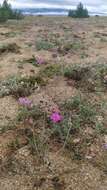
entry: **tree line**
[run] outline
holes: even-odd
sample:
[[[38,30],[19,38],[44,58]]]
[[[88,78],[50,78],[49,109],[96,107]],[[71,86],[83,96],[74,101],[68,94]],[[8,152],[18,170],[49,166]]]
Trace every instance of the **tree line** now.
[[[17,10],[13,10],[11,6],[8,2],[7,0],[4,0],[2,4],[1,6],[0,4],[0,22],[4,22],[8,20],[9,19],[22,19],[23,17],[22,13],[21,12]]]
[[[18,10],[13,10],[11,6],[12,5],[8,3],[8,0],[4,0],[2,4],[1,6],[0,4],[0,22],[4,22],[8,20],[9,19],[22,19],[24,17],[20,11]],[[88,10],[85,8],[84,7],[82,3],[81,2],[76,6],[78,7],[74,10],[69,10],[68,15],[69,17],[78,18],[85,18],[89,17]]]
[[[89,17],[88,10],[85,8],[84,7],[82,3],[80,2],[77,6],[76,10],[69,10],[68,15],[69,17],[78,18],[88,18]]]

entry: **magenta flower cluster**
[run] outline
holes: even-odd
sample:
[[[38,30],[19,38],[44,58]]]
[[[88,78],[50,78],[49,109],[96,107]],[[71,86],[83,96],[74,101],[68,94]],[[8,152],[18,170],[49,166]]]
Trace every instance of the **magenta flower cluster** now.
[[[54,123],[58,123],[62,121],[63,119],[63,117],[60,113],[59,109],[57,108],[54,109],[53,107],[52,114],[50,116],[50,120]],[[26,107],[31,108],[32,106],[32,101],[30,100],[26,97],[20,97],[19,100],[19,104]],[[29,122],[32,123],[33,122],[32,118],[28,118],[30,119]]]
[[[50,117],[50,120],[54,123],[58,123],[63,120],[63,119],[62,115],[58,112],[53,112]]]
[[[30,107],[32,106],[32,101],[25,97],[20,97],[19,100],[19,104],[23,106]]]

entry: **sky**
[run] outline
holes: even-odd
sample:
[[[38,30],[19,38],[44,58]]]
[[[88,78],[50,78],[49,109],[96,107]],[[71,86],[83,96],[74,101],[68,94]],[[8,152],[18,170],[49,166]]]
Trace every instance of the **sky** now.
[[[86,8],[90,11],[94,11],[98,12],[107,13],[107,0],[8,0],[9,3],[11,3],[13,8],[60,8],[75,9],[75,8],[80,1],[83,3]],[[2,0],[0,0],[0,3],[2,3]]]

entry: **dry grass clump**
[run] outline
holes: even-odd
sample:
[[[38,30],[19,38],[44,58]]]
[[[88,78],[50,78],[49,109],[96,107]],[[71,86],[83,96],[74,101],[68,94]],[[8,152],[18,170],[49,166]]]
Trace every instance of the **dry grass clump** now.
[[[0,55],[4,54],[5,53],[20,53],[20,47],[15,43],[8,43],[10,44],[6,44],[0,45]]]

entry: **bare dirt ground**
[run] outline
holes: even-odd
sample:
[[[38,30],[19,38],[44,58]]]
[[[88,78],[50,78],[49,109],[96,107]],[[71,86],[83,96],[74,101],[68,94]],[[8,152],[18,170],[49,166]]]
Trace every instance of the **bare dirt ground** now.
[[[72,79],[68,81],[62,74],[65,67],[77,64],[84,65],[107,64],[107,18],[99,17],[85,19],[81,20],[62,17],[27,17],[23,20],[19,21],[9,21],[6,23],[0,25],[0,48],[9,44],[12,48],[0,51],[0,83],[7,81],[12,77],[17,77],[42,76],[45,81],[45,85],[39,85],[34,91],[29,94],[28,98],[33,101],[34,105],[40,105],[43,111],[50,114],[51,108],[60,104],[79,93],[80,89],[76,88],[75,83]],[[95,135],[93,128],[86,127],[81,135],[71,137],[75,145],[79,144],[82,149],[84,156],[80,159],[76,159],[73,154],[73,149],[67,150],[68,149],[62,150],[60,142],[56,141],[49,142],[49,147],[47,148],[42,161],[38,159],[38,150],[35,154],[31,153],[30,146],[28,139],[30,131],[30,124],[25,122],[17,123],[18,110],[20,106],[17,97],[8,93],[0,97],[0,190],[79,190],[107,190],[107,150],[103,149],[103,144],[107,144],[107,135],[106,133]],[[53,43],[54,42],[62,46],[59,49],[55,47],[48,49],[41,49],[37,51],[36,44],[39,40]],[[86,95],[93,101],[97,101],[97,98],[107,100],[107,92],[101,92],[100,97],[93,93]],[[34,61],[29,61],[35,57],[40,57],[45,60],[46,64],[42,64],[36,67]],[[60,70],[61,74],[56,75],[56,70],[54,71],[43,72],[46,68],[51,66],[54,67],[60,66]],[[89,135],[89,147],[86,149],[81,138]],[[37,122],[35,130],[40,131],[44,121],[40,121],[40,130]],[[70,49],[63,46],[72,43],[75,45]],[[2,86],[0,92],[5,88],[5,85]]]

